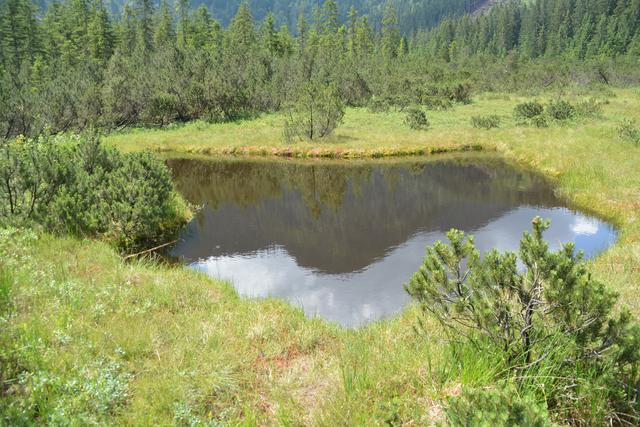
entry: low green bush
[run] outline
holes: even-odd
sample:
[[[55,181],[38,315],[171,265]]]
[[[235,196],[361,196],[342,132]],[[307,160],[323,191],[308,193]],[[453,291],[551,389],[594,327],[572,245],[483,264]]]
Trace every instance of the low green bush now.
[[[463,389],[461,395],[451,398],[445,410],[447,421],[449,426],[506,427],[519,426],[536,427],[553,426],[546,408],[540,406],[532,399],[527,397],[521,398],[515,390],[507,388],[506,390],[484,389]]]
[[[0,179],[4,183],[0,188],[0,224],[18,224],[32,221],[41,224],[52,231],[84,236],[99,236],[115,243],[123,249],[131,249],[164,240],[185,221],[187,209],[177,195],[167,167],[149,153],[122,154],[112,149],[105,149],[96,135],[87,135],[74,140],[46,137],[29,140],[22,138],[0,145]]]
[[[409,107],[406,111],[405,123],[412,129],[419,130],[424,130],[429,127],[429,123],[427,117],[425,113],[421,108],[417,107]]]
[[[421,101],[423,106],[428,110],[432,110],[439,111],[452,109],[453,105],[452,101],[446,98],[439,96],[424,96]]]
[[[495,355],[497,379],[516,384],[519,390],[543,399],[551,413],[567,422],[580,425],[623,423],[633,424],[640,416],[637,393],[640,388],[640,329],[627,310],[614,309],[617,296],[591,275],[580,253],[576,253],[573,244],[566,244],[559,250],[552,253],[542,235],[550,223],[537,217],[533,222],[533,233],[526,232],[521,240],[519,253],[490,251],[481,257],[472,238],[457,230],[448,232],[450,246],[439,241],[427,249],[423,264],[406,287],[410,295],[419,302],[423,313],[435,317],[451,335],[453,340],[475,346],[480,353]]]
[[[531,125],[540,128],[544,128],[548,127],[549,123],[548,119],[546,115],[542,114],[542,115],[535,116],[530,119],[529,122]]]
[[[432,105],[441,109],[444,107],[449,108],[454,103],[468,104],[471,103],[472,89],[471,85],[465,81],[460,83],[440,85],[436,84],[430,84],[422,87],[420,99],[416,102],[420,102],[427,106]]]
[[[518,104],[514,110],[514,115],[516,120],[520,121],[529,120],[542,115],[544,112],[544,106],[536,101],[531,101]]]
[[[516,105],[514,112],[514,117],[518,125],[523,126],[532,126],[540,128],[548,127],[550,118],[548,110],[546,113],[544,106],[540,103],[536,101],[530,101]]]
[[[576,114],[576,109],[572,104],[567,101],[563,100],[557,100],[550,103],[547,108],[547,112],[549,116],[555,120],[562,121],[570,120],[574,118]]]
[[[376,96],[372,96],[369,100],[367,105],[369,110],[374,113],[386,113],[390,111],[392,103],[389,99],[381,97]]]
[[[498,128],[500,124],[500,117],[496,115],[487,115],[483,116],[473,116],[471,119],[471,123],[474,128],[489,129]]]
[[[623,140],[630,142],[640,147],[640,129],[634,120],[630,119],[625,119],[619,124],[617,129],[619,137]]]
[[[464,104],[471,104],[471,96],[472,92],[471,89],[471,85],[467,83],[461,83],[454,86],[451,92],[451,101],[458,102]]]

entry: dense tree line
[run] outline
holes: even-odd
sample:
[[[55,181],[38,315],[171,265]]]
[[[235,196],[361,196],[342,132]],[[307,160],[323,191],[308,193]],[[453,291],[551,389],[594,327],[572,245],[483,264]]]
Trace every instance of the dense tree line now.
[[[137,0],[134,7],[125,6],[121,19],[112,18],[101,0],[82,1],[68,0],[53,4],[42,18],[37,18],[36,7],[27,0],[9,0],[3,4],[0,22],[0,81],[3,97],[0,101],[1,135],[35,134],[47,125],[53,132],[86,127],[89,123],[113,128],[133,124],[158,125],[201,118],[214,121],[228,120],[262,111],[277,110],[294,100],[310,82],[322,85],[333,81],[342,100],[351,105],[363,104],[373,94],[395,94],[401,91],[388,76],[396,66],[391,60],[408,53],[408,41],[400,36],[396,11],[390,4],[386,9],[380,32],[374,31],[366,16],[360,16],[353,8],[346,23],[340,21],[337,2],[327,0],[311,22],[300,15],[294,38],[286,26],[276,27],[274,15],[268,15],[261,23],[256,23],[247,5],[243,3],[226,29],[213,19],[205,6],[191,12],[186,0],[179,2],[175,11],[164,0],[157,9],[151,0]]]
[[[243,1],[247,3],[256,20],[262,20],[272,13],[278,25],[286,24],[291,28],[295,27],[299,15],[302,11],[309,20],[318,12],[322,2],[317,0],[190,0],[189,5],[195,9],[203,5],[218,19],[223,26],[227,26],[233,19],[239,7]],[[473,11],[487,3],[489,0],[395,0],[394,4],[398,10],[399,20],[399,25],[402,31],[410,33],[418,29],[435,26],[443,18],[447,16],[456,16]],[[362,13],[368,15],[373,25],[377,27],[380,23],[383,15],[386,0],[343,0],[338,3],[338,11],[341,19],[346,21],[350,8],[354,7]],[[122,12],[127,1],[123,0],[104,0],[105,6],[110,13],[118,14]],[[52,4],[53,0],[38,0],[38,6],[45,10],[48,4]],[[180,0],[171,0],[170,6],[176,6]],[[156,5],[160,2],[154,1]]]
[[[542,57],[563,57],[583,60],[588,58],[609,57],[628,54],[637,57],[640,53],[640,0],[537,0],[530,2],[511,1],[499,4],[477,17],[466,15],[460,18],[447,19],[436,28],[421,35],[427,46],[427,52],[448,60],[471,54],[486,53],[503,57],[515,49],[520,55],[531,58]]]
[[[393,3],[398,12],[398,21],[401,32],[410,34],[421,28],[430,28],[436,25],[444,18],[450,16],[459,16],[477,9],[487,3],[487,0],[395,0]],[[253,0],[249,2],[249,6],[257,19],[261,20],[269,14],[273,13],[278,23],[288,25],[294,29],[300,12],[304,12],[307,18],[313,18],[319,11],[320,1],[306,0]],[[387,0],[346,0],[338,2],[338,11],[341,20],[346,21],[352,7],[368,17],[375,28],[379,27],[383,18]],[[192,0],[192,6],[205,5],[225,25],[231,21],[242,0]]]
[[[153,0],[136,0],[132,6],[125,5],[120,16],[110,14],[103,0],[65,0],[51,5],[41,17],[31,0],[5,0],[0,7],[0,137],[37,134],[45,128],[52,132],[86,128],[89,124],[109,128],[131,125],[165,125],[172,122],[198,119],[221,121],[281,109],[302,98],[310,86],[330,87],[345,105],[395,106],[424,105],[434,108],[446,108],[453,102],[468,102],[470,83],[485,90],[498,82],[501,88],[548,79],[548,74],[566,79],[577,71],[540,62],[522,66],[529,56],[561,57],[575,52],[577,37],[562,37],[562,46],[553,43],[564,20],[599,15],[607,34],[589,31],[583,43],[585,55],[614,58],[620,55],[635,55],[638,38],[638,0],[540,0],[523,7],[511,2],[475,18],[468,15],[458,20],[448,20],[432,31],[409,38],[401,34],[397,8],[387,2],[378,29],[353,7],[343,20],[336,0],[326,0],[311,19],[300,13],[294,30],[277,24],[273,13],[257,23],[246,3],[241,4],[228,27],[215,20],[204,5],[192,11],[187,0],[179,0],[175,6],[164,0],[156,7]],[[529,30],[531,26],[545,28],[541,51],[530,51]],[[568,6],[582,4],[582,13]],[[617,31],[624,19],[627,30]],[[516,78],[510,75],[535,72]],[[515,49],[522,55],[507,55]],[[566,9],[553,9],[557,5],[566,5]]]

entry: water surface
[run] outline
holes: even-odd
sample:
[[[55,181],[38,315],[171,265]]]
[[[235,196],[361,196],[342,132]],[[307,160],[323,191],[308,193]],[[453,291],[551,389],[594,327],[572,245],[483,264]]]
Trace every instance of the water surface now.
[[[481,156],[445,157],[427,162],[409,161],[376,163],[278,162],[235,160],[204,161],[200,160],[168,160],[179,190],[190,202],[204,206],[195,219],[189,224],[171,253],[187,264],[214,277],[230,280],[241,294],[250,297],[279,297],[302,307],[309,316],[319,316],[346,326],[355,326],[397,313],[410,300],[403,287],[420,265],[426,246],[445,238],[446,230],[457,228],[473,234],[479,249],[517,250],[522,231],[530,228],[532,217],[539,216],[550,219],[552,225],[546,236],[554,248],[571,241],[588,256],[593,256],[613,243],[616,233],[609,224],[571,209],[557,197],[548,182],[540,176],[513,167],[499,160]]]

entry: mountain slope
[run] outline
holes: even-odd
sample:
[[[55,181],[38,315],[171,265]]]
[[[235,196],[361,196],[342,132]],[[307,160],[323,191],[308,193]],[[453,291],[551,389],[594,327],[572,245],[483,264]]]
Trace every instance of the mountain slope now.
[[[537,0],[533,1],[511,1],[485,6],[493,6],[484,14],[482,6],[474,17],[466,16],[445,20],[424,36],[432,53],[447,58],[461,52],[465,54],[486,54],[502,56],[516,50],[520,55],[533,58],[542,56],[575,58],[579,59],[616,56],[627,54],[634,57],[640,54],[640,0]],[[484,3],[497,3],[495,0]]]

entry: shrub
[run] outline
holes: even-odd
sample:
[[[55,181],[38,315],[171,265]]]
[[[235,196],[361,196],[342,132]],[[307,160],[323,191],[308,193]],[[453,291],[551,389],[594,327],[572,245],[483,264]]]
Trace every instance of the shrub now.
[[[388,113],[391,108],[391,100],[383,97],[372,96],[368,103],[368,108],[371,112],[376,113]]]
[[[479,351],[496,354],[496,363],[504,364],[503,375],[523,388],[530,384],[532,390],[542,394],[550,408],[580,424],[584,422],[607,423],[613,419],[634,420],[639,415],[635,397],[640,384],[640,330],[626,311],[614,315],[616,296],[589,274],[581,254],[576,254],[572,244],[565,244],[559,251],[551,252],[542,235],[549,226],[548,222],[536,217],[533,222],[533,233],[526,232],[521,240],[519,254],[493,250],[480,257],[472,238],[457,230],[448,232],[450,246],[438,241],[428,249],[422,266],[406,287],[410,295],[419,302],[423,312],[432,315],[457,338],[473,344]],[[593,417],[586,421],[579,417]]]
[[[287,125],[290,133],[295,134],[299,140],[314,140],[328,136],[341,123],[344,116],[344,107],[337,88],[334,84],[324,85],[318,82],[313,81],[304,85],[299,94],[297,101],[290,110],[289,116],[287,120]]]
[[[32,221],[39,223],[54,231],[86,236],[100,236],[108,239],[125,249],[129,249],[158,241],[173,233],[184,221],[186,208],[181,207],[168,170],[164,164],[147,153],[123,154],[103,147],[96,135],[83,137],[78,141],[67,141],[45,137],[32,140],[20,139],[0,146],[0,178],[4,184],[0,189],[0,223],[21,223]]]
[[[149,122],[161,124],[161,126],[165,126],[175,120],[178,116],[177,112],[179,109],[178,100],[176,96],[160,93],[151,97],[148,107]]]
[[[406,110],[405,122],[411,129],[420,130],[424,130],[429,127],[429,123],[427,117],[425,113],[421,108],[417,107],[411,107]]]
[[[284,144],[292,144],[296,142],[298,137],[297,136],[296,131],[293,127],[289,120],[285,119],[283,125],[281,140]]]
[[[487,115],[485,116],[473,116],[471,119],[472,126],[475,128],[490,129],[494,128],[498,128],[500,124],[500,117],[496,115]]]
[[[590,98],[580,102],[576,105],[575,110],[576,116],[584,118],[597,118],[601,117],[602,113],[602,108],[603,102],[598,100],[594,98]]]
[[[460,83],[453,88],[451,97],[452,101],[461,103],[466,104],[471,104],[471,86],[467,83]]]
[[[527,102],[517,104],[514,110],[514,115],[517,120],[528,120],[542,115],[544,111],[543,105],[535,101]]]
[[[550,117],[556,120],[561,121],[565,121],[574,118],[576,111],[574,106],[568,102],[564,100],[556,100],[558,101],[551,102],[547,108],[547,112]]]
[[[640,146],[640,128],[637,126],[635,121],[630,119],[625,119],[619,124],[618,129],[618,134],[621,139],[632,143],[636,145]]]
[[[548,118],[544,113],[544,109],[543,105],[535,101],[531,101],[518,104],[514,110],[514,115],[516,122],[520,125],[540,127],[538,128],[548,127]]]
[[[418,101],[420,101],[427,106],[434,109],[443,109],[450,108],[454,102],[465,104],[471,103],[472,90],[470,83],[457,83],[459,84],[447,85],[433,85],[433,84],[422,87],[420,91],[421,95],[418,97]]]
[[[422,103],[425,108],[429,110],[447,110],[453,108],[453,103],[449,99],[438,96],[424,96],[422,99]]]
[[[510,389],[503,391],[488,389],[463,390],[461,395],[450,399],[445,411],[449,426],[494,426],[498,427],[523,426],[540,427],[553,425],[550,420],[547,410],[541,407],[531,398],[520,398],[516,390]]]
[[[547,116],[543,114],[544,115],[540,115],[532,117],[529,121],[530,124],[536,127],[540,128],[544,128],[548,127],[548,120]]]

